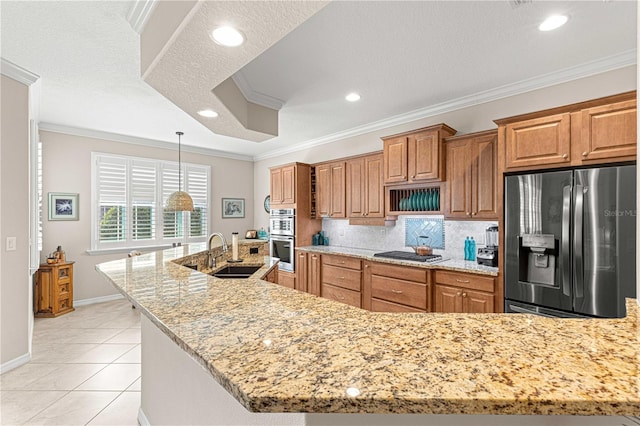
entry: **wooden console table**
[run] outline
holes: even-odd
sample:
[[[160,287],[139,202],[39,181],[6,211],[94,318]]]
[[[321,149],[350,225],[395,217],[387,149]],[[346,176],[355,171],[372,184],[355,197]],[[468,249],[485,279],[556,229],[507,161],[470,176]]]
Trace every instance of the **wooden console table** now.
[[[73,311],[73,266],[74,262],[62,262],[53,264],[41,264],[37,272],[36,285],[36,317],[55,317]]]

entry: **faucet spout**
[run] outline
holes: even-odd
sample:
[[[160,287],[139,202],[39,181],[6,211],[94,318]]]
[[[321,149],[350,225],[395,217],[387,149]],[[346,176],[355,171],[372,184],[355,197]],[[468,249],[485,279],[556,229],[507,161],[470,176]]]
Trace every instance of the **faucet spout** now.
[[[227,242],[223,234],[219,232],[213,232],[208,238],[207,246],[208,256],[208,263],[210,268],[215,266],[215,259],[211,253],[211,248],[212,242],[215,237],[219,237],[222,243],[222,252],[224,253],[228,251],[228,247]]]

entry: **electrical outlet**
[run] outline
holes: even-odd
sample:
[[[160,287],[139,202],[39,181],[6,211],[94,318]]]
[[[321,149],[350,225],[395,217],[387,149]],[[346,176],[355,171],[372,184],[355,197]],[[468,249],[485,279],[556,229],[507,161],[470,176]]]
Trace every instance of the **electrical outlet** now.
[[[15,251],[16,249],[16,237],[7,237],[6,240],[6,251]]]
[[[250,254],[258,254],[259,252],[259,248],[257,247],[251,247],[249,248]]]

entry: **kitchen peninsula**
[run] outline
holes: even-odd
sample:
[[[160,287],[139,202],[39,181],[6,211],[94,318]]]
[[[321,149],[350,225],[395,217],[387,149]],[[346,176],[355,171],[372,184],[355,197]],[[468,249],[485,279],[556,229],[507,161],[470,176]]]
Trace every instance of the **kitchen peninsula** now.
[[[470,424],[621,425],[624,417],[640,414],[640,325],[636,300],[627,299],[627,317],[620,319],[557,319],[515,314],[441,314],[373,313],[260,280],[273,269],[278,261],[258,254],[244,262],[253,263],[257,258],[267,263],[248,279],[219,279],[178,264],[194,262],[207,248],[202,244],[194,244],[97,265],[97,270],[142,312],[142,391],[141,424],[390,424]],[[556,415],[551,417],[489,416],[485,414],[526,415]],[[564,417],[569,415],[610,417]]]

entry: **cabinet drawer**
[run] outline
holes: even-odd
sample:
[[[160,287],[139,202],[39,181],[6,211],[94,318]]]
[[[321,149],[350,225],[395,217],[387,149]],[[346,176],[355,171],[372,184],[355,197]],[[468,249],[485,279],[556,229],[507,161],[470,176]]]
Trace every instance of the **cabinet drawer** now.
[[[58,285],[58,292],[60,295],[64,295],[69,293],[70,289],[70,282],[59,282]]]
[[[67,297],[65,298],[63,298],[59,299],[58,304],[58,306],[59,310],[68,309],[71,307],[70,299]]]
[[[361,299],[360,292],[358,292],[330,285],[323,283],[321,287],[321,296],[325,298],[343,303],[360,308],[361,308]]]
[[[330,265],[357,270],[361,270],[361,262],[359,259],[345,256],[322,255],[322,261],[323,265]]]
[[[373,298],[371,304],[371,310],[374,312],[408,312],[423,313],[426,311],[407,306],[383,300]]]
[[[415,268],[404,266],[400,266],[382,263],[370,262],[372,263],[367,263],[367,267],[372,275],[374,275],[401,279],[407,281],[412,281],[420,283],[427,283],[428,269]]]
[[[437,270],[435,273],[435,281],[439,284],[443,284],[488,292],[493,292],[495,280],[493,277],[489,277],[477,275]]]
[[[322,282],[325,283],[360,292],[361,287],[361,272],[356,270],[339,267],[323,264],[322,267]]]
[[[427,285],[404,280],[373,275],[371,279],[371,284],[372,298],[379,299],[402,304],[425,310],[427,309]]]

